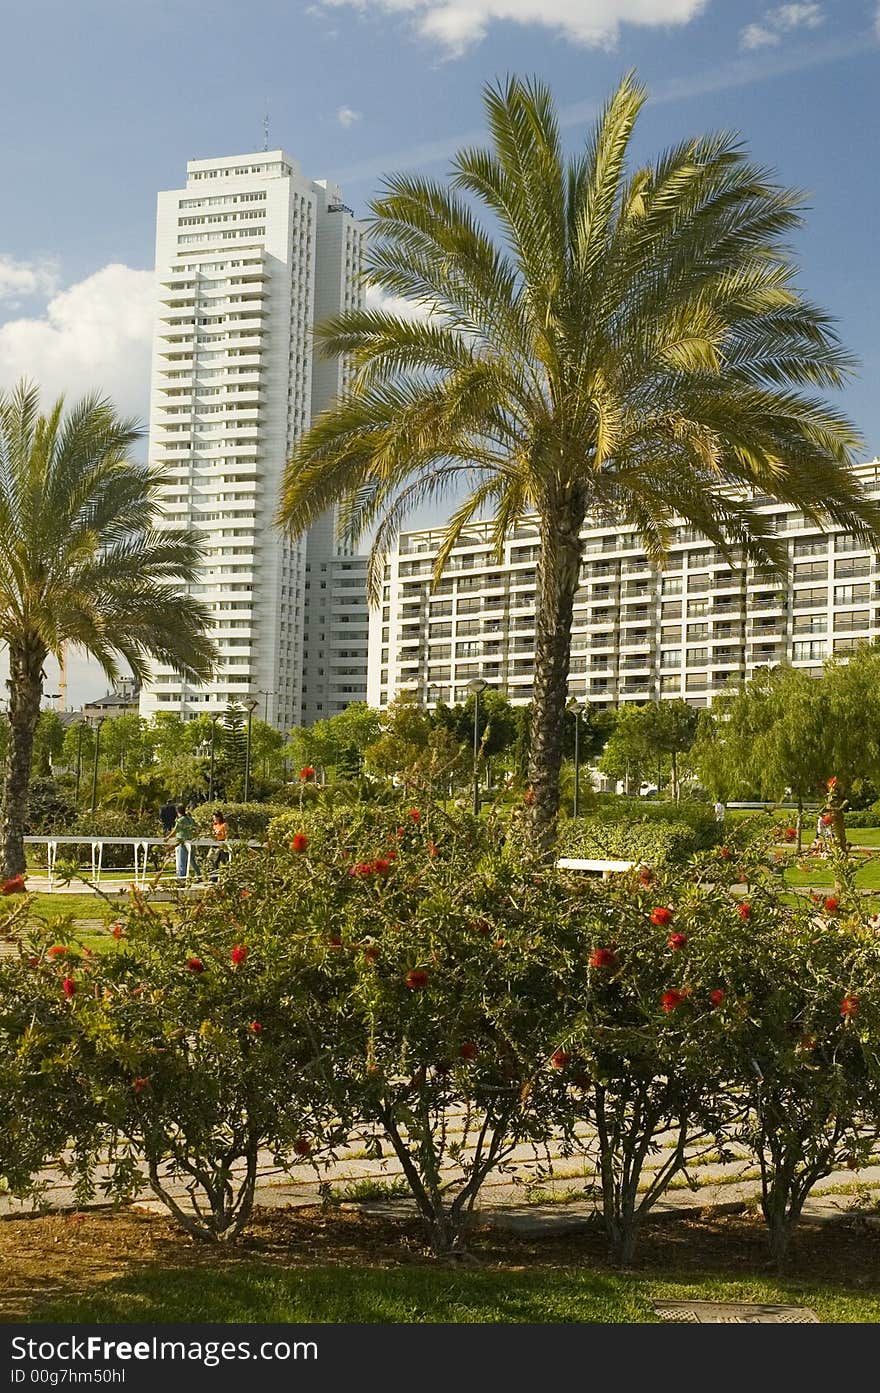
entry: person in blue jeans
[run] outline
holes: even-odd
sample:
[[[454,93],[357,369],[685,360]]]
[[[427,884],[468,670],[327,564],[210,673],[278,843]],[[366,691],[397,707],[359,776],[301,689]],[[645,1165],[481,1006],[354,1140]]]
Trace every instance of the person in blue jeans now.
[[[184,805],[177,805],[177,817],[169,841],[174,841],[176,848],[176,871],[178,880],[186,880],[189,875],[198,875],[198,867],[194,850],[186,845],[196,837],[197,830],[195,821]]]

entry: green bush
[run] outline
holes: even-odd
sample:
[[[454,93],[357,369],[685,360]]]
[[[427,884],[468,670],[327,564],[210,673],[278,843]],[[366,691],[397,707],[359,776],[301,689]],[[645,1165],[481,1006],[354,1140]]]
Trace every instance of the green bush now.
[[[596,859],[620,859],[646,863],[655,867],[682,865],[700,849],[701,839],[698,833],[688,825],[662,821],[648,822],[603,821],[598,818],[594,820],[570,822],[561,826],[559,848],[560,855]]]
[[[265,803],[230,803],[216,800],[201,804],[192,810],[199,837],[208,837],[211,833],[211,822],[213,813],[218,807],[225,813],[230,837],[265,841],[271,820],[285,810],[280,805]]]
[[[852,810],[844,813],[844,823],[846,827],[867,829],[880,827],[880,800],[869,808],[860,810]]]
[[[589,815],[590,819],[601,823],[616,822],[627,822],[681,826],[686,825],[696,833],[698,849],[705,849],[715,844],[720,836],[712,808],[703,803],[683,799],[677,803],[670,801],[654,801],[638,798],[606,795],[601,797],[595,809]]]

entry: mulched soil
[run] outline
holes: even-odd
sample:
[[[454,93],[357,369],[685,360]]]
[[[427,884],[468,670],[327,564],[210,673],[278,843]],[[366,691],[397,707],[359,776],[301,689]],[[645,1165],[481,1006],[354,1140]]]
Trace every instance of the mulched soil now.
[[[196,1243],[163,1217],[131,1210],[59,1214],[0,1220],[0,1321],[37,1316],[42,1302],[73,1292],[80,1294],[122,1275],[151,1267],[188,1269],[259,1262],[284,1266],[402,1267],[432,1265],[419,1222],[368,1217],[350,1210],[312,1208],[258,1210],[249,1229],[232,1249]],[[634,1267],[641,1273],[671,1280],[702,1274],[734,1279],[774,1275],[766,1250],[763,1224],[753,1215],[708,1215],[702,1218],[653,1221],[645,1226]],[[827,1282],[855,1292],[880,1291],[880,1231],[857,1217],[832,1223],[804,1224],[797,1237],[791,1273],[800,1283]],[[528,1240],[481,1228],[473,1237],[473,1256],[487,1269],[515,1271],[581,1266],[597,1271],[609,1269],[603,1237],[600,1232]]]

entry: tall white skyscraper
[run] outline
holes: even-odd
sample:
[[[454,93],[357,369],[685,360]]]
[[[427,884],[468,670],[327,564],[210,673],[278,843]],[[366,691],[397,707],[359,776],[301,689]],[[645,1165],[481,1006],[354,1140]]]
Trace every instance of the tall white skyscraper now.
[[[205,538],[205,563],[192,591],[211,609],[220,658],[213,682],[195,687],[160,665],[142,691],[140,713],[174,712],[187,716],[223,709],[229,703],[258,697],[258,712],[283,729],[325,715],[366,694],[367,615],[363,558],[345,556],[335,542],[332,517],[322,521],[303,541],[291,542],[273,526],[284,468],[295,439],[337,394],[345,380],[346,365],[312,358],[314,324],[361,303],[364,233],[336,187],[304,178],[296,162],[278,150],[188,163],[186,188],[159,193],[156,237],[157,311],[151,386],[149,459],[162,475],[162,525],[191,527]]]

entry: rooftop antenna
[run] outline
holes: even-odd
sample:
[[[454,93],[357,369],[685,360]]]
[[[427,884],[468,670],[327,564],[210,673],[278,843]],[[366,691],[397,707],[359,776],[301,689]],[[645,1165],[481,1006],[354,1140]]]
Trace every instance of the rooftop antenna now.
[[[268,152],[269,148],[270,120],[268,106],[268,101],[265,115],[263,120],[264,138],[264,152]]]

